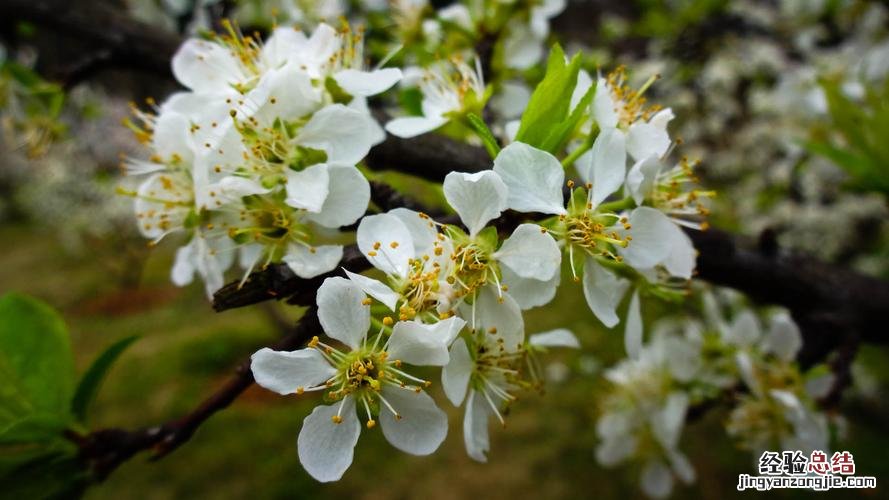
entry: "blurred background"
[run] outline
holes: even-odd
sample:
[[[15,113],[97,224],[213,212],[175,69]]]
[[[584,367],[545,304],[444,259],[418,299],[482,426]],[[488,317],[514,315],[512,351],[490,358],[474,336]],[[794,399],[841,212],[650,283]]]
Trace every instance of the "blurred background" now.
[[[702,184],[719,191],[711,223],[754,238],[768,230],[782,246],[884,279],[889,278],[889,228],[886,197],[889,192],[889,2],[846,0],[723,1],[713,0],[578,0],[552,20],[551,36],[572,53],[583,48],[589,70],[627,65],[635,82],[660,74],[648,98],[675,110],[671,133],[683,139],[682,154],[702,161]],[[167,79],[106,62],[80,61],[78,40],[55,34],[51,28],[4,15],[0,25],[0,121],[0,294],[13,290],[33,295],[59,310],[68,325],[79,373],[110,344],[131,334],[140,336],[109,375],[92,413],[91,428],[149,426],[184,414],[228,377],[232,367],[279,336],[282,325],[300,317],[300,309],[275,303],[214,314],[199,284],[180,289],[168,282],[176,241],[165,241],[151,249],[137,233],[130,199],[115,193],[127,181],[118,174],[121,155],[140,155],[139,145],[121,122],[131,112],[128,103],[162,98],[175,88]],[[295,444],[302,420],[316,403],[310,398],[283,398],[255,387],[204,425],[188,444],[157,463],[138,455],[87,494],[88,498],[180,498],[200,495],[215,498],[352,498],[556,498],[637,496],[638,470],[631,466],[604,469],[595,462],[597,402],[608,386],[601,372],[624,356],[622,334],[601,328],[588,312],[578,286],[566,278],[555,302],[525,315],[528,333],[568,326],[581,340],[584,349],[546,357],[546,393],[526,395],[513,407],[505,429],[492,429],[492,448],[487,465],[472,462],[463,451],[460,411],[451,407],[451,431],[441,450],[430,457],[411,457],[391,448],[378,432],[363,432],[352,468],[339,483],[323,485],[310,478],[298,463]],[[847,422],[835,443],[855,455],[857,474],[887,478],[889,357],[885,348],[861,346],[853,368],[854,381],[836,410]],[[265,31],[276,16],[307,16],[324,3],[298,1],[116,0],[105,2],[124,15],[152,24],[158,30],[188,34],[209,26],[220,12]],[[755,472],[755,460],[726,437],[723,427],[727,414],[718,407],[689,423],[681,443],[697,471],[697,483],[675,489],[674,498],[719,498],[736,495],[737,474]],[[832,491],[830,497],[880,497],[880,490]],[[646,324],[679,311],[647,307]],[[415,195],[435,199],[434,189],[410,183]],[[806,493],[778,492],[775,497],[798,497]]]

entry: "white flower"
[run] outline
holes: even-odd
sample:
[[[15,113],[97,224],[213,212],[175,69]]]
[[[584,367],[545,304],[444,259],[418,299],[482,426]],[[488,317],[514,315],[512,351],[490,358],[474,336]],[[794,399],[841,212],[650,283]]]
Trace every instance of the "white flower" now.
[[[501,176],[496,171],[483,171],[472,174],[453,172],[446,176],[443,187],[446,199],[469,230],[468,235],[452,226],[447,226],[447,231],[453,250],[452,259],[455,264],[452,276],[458,296],[472,296],[477,289],[486,284],[493,283],[505,291],[515,288],[517,293],[514,297],[526,308],[548,302],[553,296],[558,285],[561,254],[555,241],[546,230],[534,224],[520,224],[511,235],[498,249],[496,233],[493,228],[483,230],[490,221],[499,216],[509,203],[510,191]]]
[[[506,65],[510,68],[521,70],[527,69],[539,62],[543,54],[543,45],[549,33],[549,20],[559,14],[565,9],[567,2],[563,0],[542,0],[544,1],[532,4],[528,16],[527,22],[518,22],[512,21],[507,25],[503,51]]]
[[[674,475],[687,483],[694,481],[694,471],[687,459],[678,448],[678,442],[684,424],[689,402],[688,394],[673,388],[674,381],[691,381],[700,365],[698,346],[680,337],[656,336],[651,343],[642,348],[637,358],[624,360],[605,375],[615,385],[605,400],[605,411],[597,423],[597,433],[602,440],[596,451],[597,460],[603,465],[610,466],[626,461],[632,457],[644,463],[641,480],[642,489],[649,497],[662,498],[671,493]],[[652,436],[654,446],[641,446],[645,436]]]
[[[519,305],[508,295],[500,296],[496,288],[488,286],[481,290],[472,305],[464,304],[460,307],[460,315],[469,319],[471,329],[465,338],[458,338],[450,348],[450,361],[442,371],[442,383],[445,393],[451,402],[458,407],[466,400],[463,428],[465,447],[469,456],[478,461],[485,462],[489,447],[488,420],[494,415],[502,425],[505,421],[501,409],[515,401],[515,392],[529,386],[529,381],[522,379],[521,370],[527,361],[529,368],[534,369],[527,358],[530,353],[530,347],[524,345],[524,323]],[[578,347],[579,343],[570,331],[562,329],[530,336],[529,344],[540,350],[549,347]]]
[[[258,385],[282,394],[300,394],[311,391],[324,391],[333,404],[319,406],[305,419],[298,440],[299,459],[306,469],[318,481],[334,481],[339,479],[350,465],[361,428],[359,414],[367,415],[366,428],[375,428],[378,418],[384,436],[396,448],[415,455],[426,455],[436,450],[447,434],[447,417],[423,390],[429,383],[404,371],[402,364],[443,366],[450,360],[447,347],[463,326],[463,321],[455,317],[430,325],[414,322],[397,322],[388,338],[383,331],[374,336],[367,334],[371,326],[370,310],[364,292],[355,284],[343,278],[327,278],[318,291],[318,316],[325,334],[345,345],[344,351],[323,343],[315,337],[307,348],[290,352],[262,349],[253,355],[251,367]]]
[[[451,61],[441,61],[425,70],[418,83],[423,96],[421,105],[423,116],[411,116],[395,118],[386,124],[386,130],[393,135],[404,138],[411,138],[434,130],[442,126],[458,115],[467,112],[480,110],[486,99],[485,86],[478,59],[474,70],[459,58]]]

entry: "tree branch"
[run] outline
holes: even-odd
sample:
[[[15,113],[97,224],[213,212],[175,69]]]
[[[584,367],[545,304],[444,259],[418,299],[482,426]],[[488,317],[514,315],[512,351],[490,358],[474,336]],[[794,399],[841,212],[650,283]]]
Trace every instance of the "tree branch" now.
[[[140,452],[153,450],[152,460],[157,460],[167,455],[189,440],[203,423],[219,411],[227,407],[254,383],[249,359],[236,366],[233,376],[192,411],[182,417],[157,426],[131,431],[115,428],[98,430],[84,436],[69,433],[69,437],[78,444],[80,450],[79,457],[89,466],[97,479],[102,480],[124,462]],[[310,307],[295,328],[271,348],[278,350],[293,350],[303,345],[313,336],[322,333],[315,307]]]

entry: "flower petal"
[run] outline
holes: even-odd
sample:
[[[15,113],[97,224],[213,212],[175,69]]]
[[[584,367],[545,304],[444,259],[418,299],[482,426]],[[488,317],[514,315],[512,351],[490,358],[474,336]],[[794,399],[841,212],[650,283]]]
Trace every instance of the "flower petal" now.
[[[643,327],[640,308],[638,291],[633,293],[629,306],[625,328],[625,348],[630,359],[638,359],[642,349],[643,337]]]
[[[387,90],[397,83],[402,77],[401,70],[396,68],[387,68],[367,72],[351,69],[342,70],[333,75],[333,78],[342,89],[352,96],[362,96],[366,97],[375,95],[383,92]]]
[[[437,366],[444,366],[449,361],[448,346],[465,323],[461,318],[453,317],[431,325],[415,321],[401,321],[395,324],[388,342],[389,359],[398,360],[414,365]]]
[[[372,265],[388,274],[403,277],[407,275],[408,269],[408,261],[416,256],[411,233],[396,215],[384,214],[363,217],[357,230],[357,244],[359,249],[368,259]]]
[[[680,227],[673,223],[672,236],[669,244],[670,248],[670,252],[663,262],[665,268],[672,276],[690,280],[696,265],[696,251],[691,240]]]
[[[187,165],[193,161],[195,145],[191,134],[191,124],[187,117],[179,113],[173,112],[162,112],[157,116],[152,136],[152,146],[155,152],[166,161],[170,161],[174,156]]]
[[[644,200],[652,191],[658,173],[661,167],[660,160],[655,156],[650,156],[636,162],[629,171],[626,178],[626,186],[637,205],[641,206]]]
[[[592,257],[588,257],[584,266],[583,279],[583,285],[584,295],[591,310],[594,314],[607,328],[611,328],[618,324],[619,319],[616,313],[616,308],[630,284],[626,279],[619,278],[599,265]]]
[[[340,341],[354,349],[360,346],[370,326],[370,307],[363,304],[366,296],[363,290],[356,284],[349,280],[339,277],[332,277],[324,280],[317,293],[318,317],[324,331],[328,336]]]
[[[676,391],[669,394],[662,408],[657,411],[651,418],[651,424],[654,435],[658,442],[666,449],[672,449],[676,447],[683,427],[685,423],[689,400],[688,395],[683,392]]]
[[[434,244],[437,240],[438,233],[433,223],[429,221],[428,217],[424,218],[419,212],[405,208],[396,208],[391,210],[387,213],[396,217],[404,223],[411,235],[416,256],[420,257],[425,254],[432,254],[434,249]]]
[[[263,123],[272,124],[278,118],[293,120],[304,117],[321,107],[322,103],[321,93],[312,84],[310,76],[295,63],[289,63],[282,67],[270,70],[263,75],[256,87],[249,95],[249,101],[254,102],[260,107],[254,116]]]
[[[763,342],[763,347],[766,352],[770,352],[783,361],[792,361],[796,356],[802,346],[802,337],[798,327],[789,315],[785,312],[781,312],[772,317],[769,331]]]
[[[327,194],[320,209],[315,213],[308,213],[305,219],[329,228],[336,228],[353,224],[366,212],[370,197],[370,187],[367,180],[358,169],[350,165],[329,165],[328,170],[329,181]]]
[[[508,189],[497,173],[488,170],[471,174],[460,172],[452,172],[447,175],[443,184],[444,194],[449,204],[453,207],[473,237],[491,220],[499,216],[507,207]]]
[[[458,338],[451,347],[449,353],[450,357],[449,361],[442,370],[442,387],[446,395],[455,407],[459,407],[465,397],[468,387],[469,380],[474,366],[474,364],[465,341]]]
[[[394,311],[398,300],[400,296],[385,284],[379,281],[360,274],[354,273],[348,270],[344,269],[349,279],[358,285],[364,292],[387,306],[390,310]]]
[[[673,477],[670,468],[662,462],[658,460],[652,460],[647,463],[642,472],[640,480],[642,489],[645,494],[652,498],[658,499],[665,498],[672,492],[673,484]]]
[[[513,298],[520,307],[524,310],[548,304],[555,297],[561,278],[561,273],[556,272],[551,280],[545,281],[541,281],[534,279],[528,279],[520,277],[508,267],[504,266],[501,269],[503,285],[507,285],[508,295]]]
[[[593,183],[590,201],[595,207],[620,188],[626,178],[626,153],[624,133],[620,129],[606,128],[601,131],[594,142],[590,157],[591,161],[584,172],[582,165],[578,169],[579,173],[585,182]]]
[[[316,349],[302,349],[294,351],[276,351],[269,348],[264,348],[251,355],[251,367],[255,380],[260,386],[283,395],[296,393],[299,388],[308,388],[320,385],[336,374],[336,370],[332,367]]]
[[[475,460],[481,462],[487,462],[486,454],[490,449],[488,426],[488,418],[491,412],[489,404],[483,396],[474,390],[470,390],[467,401],[463,424],[464,443],[468,455]]]
[[[494,284],[485,287],[479,292],[473,305],[461,305],[463,312],[462,317],[475,318],[475,325],[470,326],[475,329],[482,328],[489,332],[493,329],[496,333],[488,334],[485,339],[502,340],[502,346],[506,352],[513,352],[522,347],[524,340],[524,322],[520,308],[513,298],[506,294],[500,294]]]
[[[395,447],[407,453],[415,455],[428,455],[435,451],[443,441],[446,436],[448,428],[446,414],[438,408],[432,398],[423,391],[417,392],[413,390],[385,386],[382,391],[382,395],[389,402],[401,418],[397,418],[387,409],[382,410],[380,416],[380,422],[383,433],[387,440]]]
[[[637,122],[630,125],[627,135],[626,146],[627,151],[633,159],[637,161],[653,156],[659,158],[666,152],[670,145],[670,139],[667,131],[649,123],[641,122]]]
[[[361,426],[356,413],[354,398],[347,396],[342,402],[328,406],[318,406],[305,418],[297,441],[299,460],[308,473],[318,481],[327,482],[339,480],[352,463],[354,451],[361,431]],[[332,420],[338,414],[343,420],[338,424]]]
[[[229,84],[235,83],[245,76],[241,65],[228,49],[217,43],[196,39],[188,39],[178,50],[172,59],[172,66],[173,74],[180,83],[192,90],[199,93],[221,94],[229,92],[234,93]]]
[[[741,347],[754,345],[760,339],[762,330],[759,322],[753,312],[745,310],[737,315],[731,326],[723,340],[728,344]]]
[[[299,132],[296,139],[297,144],[325,151],[327,155],[327,162],[354,165],[365,157],[373,144],[375,132],[373,125],[374,119],[367,114],[349,108],[340,104],[333,104],[325,107],[315,113]]]
[[[522,212],[536,212],[550,214],[565,214],[562,187],[564,183],[564,170],[560,162],[551,154],[520,142],[514,142],[501,150],[495,159],[493,169],[501,178],[508,188],[508,208]]]
[[[561,252],[552,236],[537,224],[521,224],[493,255],[502,265],[509,267],[517,276],[544,281],[549,281],[559,272],[561,263]]]
[[[619,119],[618,114],[618,109],[619,103],[614,102],[610,86],[605,79],[600,77],[597,81],[597,85],[593,101],[593,114],[601,130],[617,127]]]
[[[629,217],[631,228],[628,233],[633,237],[627,247],[620,250],[626,262],[632,266],[641,269],[651,268],[659,264],[670,255],[675,234],[675,225],[660,211],[650,207],[638,207],[632,211]]]
[[[530,335],[529,343],[534,346],[551,347],[559,347],[580,348],[580,344],[576,336],[569,329],[562,328]]]
[[[287,197],[285,203],[293,207],[304,209],[310,212],[317,212],[321,210],[329,191],[329,179],[328,164],[316,164],[299,171],[287,170],[286,175],[287,179],[286,186]]]
[[[412,138],[422,134],[430,132],[442,126],[449,120],[441,115],[437,116],[412,116],[395,118],[386,123],[385,130],[391,134],[401,138]]]
[[[331,271],[336,268],[342,258],[343,252],[343,247],[339,245],[325,245],[308,248],[302,245],[290,245],[288,252],[282,259],[297,276],[304,279],[312,278]]]

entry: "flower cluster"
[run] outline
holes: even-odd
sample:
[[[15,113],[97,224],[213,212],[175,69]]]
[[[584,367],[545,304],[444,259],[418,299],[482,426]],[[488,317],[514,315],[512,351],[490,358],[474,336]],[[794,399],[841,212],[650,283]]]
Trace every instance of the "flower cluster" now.
[[[828,422],[826,416],[814,408],[814,401],[825,395],[833,383],[833,377],[821,365],[803,373],[794,361],[802,342],[798,327],[785,312],[772,313],[768,318],[769,329],[763,331],[757,314],[721,289],[718,295],[705,290],[701,295],[705,323],[689,319],[664,319],[657,324],[651,341],[643,346],[637,358],[624,360],[605,373],[612,385],[602,403],[602,413],[596,427],[601,441],[595,456],[602,465],[609,466],[632,460],[642,464],[640,486],[649,497],[664,498],[671,492],[675,477],[686,483],[694,481],[695,471],[677,446],[689,409],[732,394],[732,408],[726,426],[726,432],[757,457],[766,449],[814,450],[828,448]],[[730,304],[736,311],[729,322],[723,311]]]
[[[370,186],[355,166],[385,134],[367,110],[366,98],[388,89],[402,77],[399,69],[364,69],[362,32],[319,25],[310,37],[291,28],[278,28],[264,43],[254,36],[243,35],[228,23],[228,34],[188,40],[173,58],[173,73],[188,90],[173,95],[151,113],[136,111],[137,120],[128,123],[152,154],[146,159],[130,159],[125,166],[129,173],[147,176],[138,188],[127,193],[134,197],[140,232],[155,243],[170,233],[182,233],[189,242],[178,251],[172,275],[175,284],[190,283],[196,271],[204,281],[209,295],[223,285],[223,273],[237,259],[246,272],[272,262],[285,261],[298,277],[309,278],[332,270],[341,259],[342,245],[334,244],[336,228],[354,223],[367,210]]]

